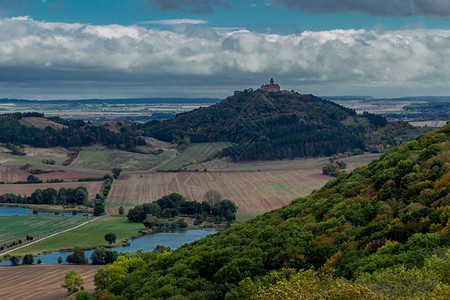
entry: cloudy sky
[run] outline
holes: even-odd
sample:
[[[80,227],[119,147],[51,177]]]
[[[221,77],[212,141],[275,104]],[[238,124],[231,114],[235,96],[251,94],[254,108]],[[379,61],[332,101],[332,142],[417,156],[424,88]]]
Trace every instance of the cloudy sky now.
[[[390,97],[420,95],[450,95],[450,0],[186,0],[0,0],[0,98],[57,99],[144,97],[224,97],[244,88],[256,88],[273,77],[283,88],[319,95],[369,95],[379,97]]]

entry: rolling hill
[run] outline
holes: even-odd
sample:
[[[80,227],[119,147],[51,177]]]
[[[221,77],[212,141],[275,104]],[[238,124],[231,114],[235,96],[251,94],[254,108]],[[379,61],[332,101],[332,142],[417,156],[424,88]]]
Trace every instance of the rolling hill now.
[[[105,289],[112,293],[111,299],[283,299],[291,297],[301,299],[414,299],[447,299],[450,295],[450,241],[449,236],[450,218],[450,122],[444,128],[426,134],[386,153],[379,159],[366,166],[355,169],[352,173],[341,175],[307,197],[294,200],[291,204],[257,217],[244,223],[170,252],[158,253],[152,252],[123,255],[105,272],[99,272],[102,284],[97,286],[101,290]]]
[[[175,118],[167,120],[150,122],[140,127],[144,134],[164,141],[187,142],[205,142],[228,141],[237,144],[224,150],[223,154],[231,158],[235,161],[264,160],[301,157],[309,157],[331,155],[351,149],[365,149],[366,134],[386,125],[386,119],[372,114],[357,115],[354,111],[329,101],[326,101],[311,95],[303,95],[293,92],[267,92],[260,90],[244,90],[233,95],[214,105],[189,112],[180,114]]]

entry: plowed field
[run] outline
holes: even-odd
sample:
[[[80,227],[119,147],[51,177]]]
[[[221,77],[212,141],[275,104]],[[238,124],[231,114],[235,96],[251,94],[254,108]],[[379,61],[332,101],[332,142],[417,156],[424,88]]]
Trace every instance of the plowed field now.
[[[48,171],[48,173],[38,174],[33,174],[44,182],[51,179],[60,179],[66,181],[75,181],[81,178],[94,177],[101,177],[108,173],[107,171],[67,168],[68,167],[46,165],[40,164],[33,164],[28,170],[34,169],[38,169]],[[27,177],[32,174],[26,170],[21,170],[19,165],[0,165],[0,182],[12,183],[18,181],[26,181]]]
[[[226,199],[234,201],[239,208],[237,213],[248,215],[257,215],[285,205],[295,198],[308,195],[313,190],[319,188],[332,178],[322,174],[321,168],[312,169],[252,172],[151,172],[135,172],[123,173],[114,184],[109,199],[108,210],[112,213],[117,213],[118,207],[122,205],[126,208],[131,208],[138,204],[154,201],[169,193],[176,192],[185,196],[188,201],[201,201],[204,194],[211,189],[220,191]]]
[[[0,194],[12,193],[17,194],[30,196],[36,189],[45,189],[51,187],[58,191],[61,188],[75,188],[81,186],[85,186],[89,194],[89,199],[95,198],[95,195],[100,192],[103,181],[96,181],[94,182],[71,182],[53,183],[31,184],[0,184]]]
[[[61,287],[66,273],[72,270],[82,275],[85,289],[90,290],[94,289],[93,278],[99,266],[83,265],[84,266],[61,265],[35,265],[31,266],[0,267],[0,295],[1,299],[16,300],[24,300],[28,299],[39,300],[59,300],[64,298],[67,294],[67,290]]]

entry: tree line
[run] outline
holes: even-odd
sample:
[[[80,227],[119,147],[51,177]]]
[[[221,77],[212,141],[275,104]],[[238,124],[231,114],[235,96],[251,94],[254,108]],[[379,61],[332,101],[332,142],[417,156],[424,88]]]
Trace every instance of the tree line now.
[[[211,218],[218,222],[223,221],[231,222],[231,221],[235,220],[237,209],[236,205],[231,201],[226,199],[222,199],[222,195],[218,191],[211,190],[206,193],[204,199],[201,203],[196,201],[186,201],[182,195],[177,193],[173,193],[165,196],[151,203],[146,203],[129,210],[127,217],[130,222],[143,222],[148,227],[158,226],[162,224],[153,218],[159,218],[163,217],[168,218],[173,218],[181,215],[195,218],[194,224],[196,225],[200,224],[208,218]]]
[[[9,144],[14,154],[21,155],[19,145],[27,144],[36,147],[46,148],[59,146],[68,148],[71,147],[78,147],[91,145],[97,143],[101,143],[108,147],[132,151],[138,146],[145,145],[145,140],[133,134],[118,132],[113,132],[102,126],[86,123],[81,120],[67,121],[57,117],[46,118],[67,127],[60,129],[55,129],[49,126],[43,129],[25,126],[20,124],[20,119],[27,117],[34,117],[45,118],[44,114],[34,113],[17,113],[0,115],[0,142]]]

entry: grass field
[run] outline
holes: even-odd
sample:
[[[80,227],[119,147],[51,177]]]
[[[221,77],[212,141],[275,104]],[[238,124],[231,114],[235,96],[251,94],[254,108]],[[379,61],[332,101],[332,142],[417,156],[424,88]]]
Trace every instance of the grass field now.
[[[54,148],[37,148],[24,145],[25,156],[19,156],[10,154],[8,149],[2,146],[0,148],[0,164],[19,164],[19,165],[27,163],[36,164],[41,164],[43,159],[50,159],[55,160],[56,165],[62,166],[63,162],[67,160],[68,156],[68,150],[63,148],[58,147]]]
[[[31,184],[0,184],[0,194],[13,193],[17,194],[30,196],[36,189],[45,189],[50,187],[56,189],[57,191],[61,188],[75,188],[81,186],[85,186],[89,194],[89,199],[93,199],[97,193],[100,193],[103,181],[95,181],[93,182],[69,182],[53,183]]]
[[[84,265],[34,265],[32,266],[0,267],[0,293],[1,299],[16,300],[36,299],[55,300],[59,300],[64,298],[67,294],[67,289],[62,288],[61,285],[64,281],[65,274],[72,270],[82,275],[84,282],[83,286],[88,290],[94,290],[93,278],[100,266]]]
[[[189,164],[192,164],[196,162],[201,162],[210,159],[217,153],[223,149],[228,147],[233,144],[229,142],[212,142],[210,143],[197,143],[189,145],[187,148],[175,157],[158,167],[157,170],[177,170],[182,168]]]
[[[100,245],[108,245],[104,238],[105,234],[111,232],[116,234],[117,245],[121,245],[123,239],[128,239],[137,234],[141,230],[146,230],[145,226],[141,223],[131,223],[127,221],[126,217],[122,216],[106,216],[86,225],[68,232],[60,234],[54,237],[47,239],[14,252],[9,255],[20,255],[22,256],[29,253],[37,255],[46,251],[56,251],[63,249],[74,248],[75,246],[90,247]]]
[[[175,156],[176,150],[166,150],[162,153],[157,155],[153,154],[147,154],[135,153],[117,150],[104,149],[83,150],[75,161],[70,166],[75,168],[104,170],[110,170],[116,167],[120,167],[125,171],[137,171],[150,170]]]
[[[89,219],[88,217],[74,217],[52,216],[10,216],[6,217],[4,216],[0,217],[0,244],[16,241],[20,239],[25,240],[26,235],[29,234],[35,238],[38,236],[45,236],[77,225]]]
[[[204,170],[205,168],[209,171],[226,172],[246,172],[269,171],[292,170],[307,170],[322,168],[325,164],[329,163],[329,157],[321,157],[317,158],[300,158],[289,160],[256,161],[235,163],[228,160],[227,158],[217,159],[203,163],[195,164],[187,167],[187,170]],[[374,153],[368,153],[361,155],[348,157],[343,159],[347,164],[349,171],[358,166],[366,164],[379,157],[382,154]]]

